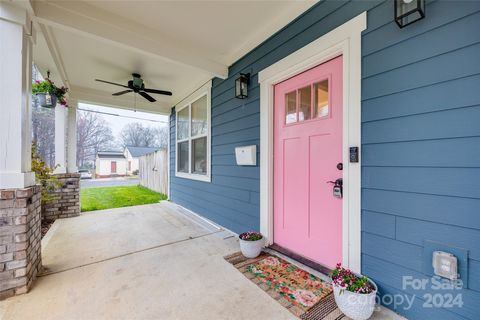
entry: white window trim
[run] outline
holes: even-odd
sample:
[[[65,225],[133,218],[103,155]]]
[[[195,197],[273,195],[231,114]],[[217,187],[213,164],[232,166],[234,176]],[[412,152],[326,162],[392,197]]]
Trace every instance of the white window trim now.
[[[342,220],[343,226],[343,233],[342,264],[356,272],[361,272],[361,163],[349,163],[349,146],[361,146],[361,32],[367,28],[367,13],[361,14],[260,72],[258,76],[260,85],[260,118],[261,122],[260,133],[260,229],[265,238],[268,245],[273,243],[273,129],[274,85],[323,63],[339,55],[343,55],[343,182],[344,190]]]
[[[175,120],[175,176],[177,177],[206,182],[211,182],[211,93],[212,81],[210,81],[204,85],[189,96],[187,97],[186,102],[182,107],[175,110],[176,117]],[[207,156],[206,154],[207,162],[207,173],[206,175],[191,173],[178,172],[178,112],[190,106],[191,104],[206,95],[207,99]],[[180,141],[189,141],[189,171],[191,171],[191,141],[200,136],[192,137]],[[191,122],[189,124],[189,134],[191,134],[190,130],[191,128]],[[189,119],[191,120],[191,109],[190,111]]]

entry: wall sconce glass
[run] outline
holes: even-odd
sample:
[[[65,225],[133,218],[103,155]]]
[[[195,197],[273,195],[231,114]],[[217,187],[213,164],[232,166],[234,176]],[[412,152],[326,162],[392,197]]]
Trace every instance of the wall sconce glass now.
[[[250,74],[245,74],[241,73],[239,79],[238,77],[235,81],[235,97],[240,99],[244,99],[248,97],[248,88],[250,76]]]
[[[425,0],[395,0],[394,7],[395,5],[395,20],[398,26],[402,28],[424,18],[425,18]]]

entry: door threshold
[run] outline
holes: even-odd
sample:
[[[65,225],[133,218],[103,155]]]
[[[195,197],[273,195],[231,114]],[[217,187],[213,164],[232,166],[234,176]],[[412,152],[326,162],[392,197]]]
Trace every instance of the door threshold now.
[[[290,258],[316,271],[321,273],[321,274],[329,276],[331,273],[332,269],[329,268],[323,265],[311,260],[292,251],[276,244],[273,244],[267,247],[267,248],[273,251],[277,252]]]

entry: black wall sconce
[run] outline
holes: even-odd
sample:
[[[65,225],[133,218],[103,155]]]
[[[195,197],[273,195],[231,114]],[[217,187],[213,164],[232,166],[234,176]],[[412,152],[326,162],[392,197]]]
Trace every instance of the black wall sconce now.
[[[425,18],[425,0],[395,0],[394,4],[395,8],[395,20],[398,26],[402,28],[424,18]]]
[[[250,78],[250,74],[245,74],[241,73],[239,77],[235,81],[235,97],[240,99],[244,99],[248,97],[248,87]]]

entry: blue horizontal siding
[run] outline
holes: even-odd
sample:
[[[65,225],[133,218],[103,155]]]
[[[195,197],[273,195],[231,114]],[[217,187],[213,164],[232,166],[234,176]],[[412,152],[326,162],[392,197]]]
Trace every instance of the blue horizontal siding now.
[[[399,68],[373,76],[367,78],[362,81],[362,99],[366,100],[394,93],[413,89],[458,78],[474,75],[480,73],[480,62],[477,58],[480,53],[480,44],[474,44],[469,46],[443,54]]]
[[[238,127],[242,128],[241,130],[259,127],[260,123],[259,114],[253,114],[243,117],[237,118],[228,122],[220,124],[216,124],[213,120],[212,125],[216,127],[214,134],[212,132],[212,136],[224,135],[228,133],[239,131]],[[232,125],[232,122],[234,122],[235,126]]]
[[[381,121],[375,121],[362,124],[362,137],[365,144],[373,143],[394,142],[433,139],[446,139],[466,137],[480,136],[480,126],[477,125],[480,118],[480,106],[476,106],[450,110],[446,110],[425,114],[407,116],[400,118],[385,119]]]
[[[427,194],[476,198],[480,198],[480,168],[438,168],[416,167],[364,167],[362,170],[362,186],[365,188],[398,191],[411,192]]]
[[[424,60],[443,54],[454,51],[472,44],[480,42],[480,33],[476,32],[465,32],[465,30],[473,30],[477,27],[480,16],[479,11],[464,18],[453,21],[429,32],[421,34],[412,38],[406,42],[401,42],[366,56],[362,59],[362,77],[366,78]],[[455,37],[451,37],[445,42],[445,33],[455,34]],[[426,47],[424,43],[430,43]]]
[[[467,167],[474,168],[478,167],[480,156],[480,148],[472,148],[472,145],[480,145],[480,137],[463,137],[461,138],[454,138],[430,140],[425,140],[402,142],[388,143],[364,144],[362,150],[363,157],[362,165],[367,166],[430,167]],[[397,151],[402,150],[402,152]]]
[[[476,260],[469,260],[469,267],[468,281],[469,281],[468,285],[470,289],[480,292],[480,261]]]
[[[259,228],[259,167],[240,167],[235,164],[234,150],[236,146],[259,144],[260,125],[258,72],[285,57],[366,10],[368,28],[362,36],[362,272],[376,281],[382,297],[394,294],[405,295],[413,300],[413,306],[384,304],[410,319],[477,319],[480,312],[480,195],[480,127],[480,1],[455,1],[435,0],[427,1],[427,18],[401,30],[393,21],[393,1],[327,0],[320,2],[235,63],[229,69],[229,79],[213,79],[212,98],[212,183],[207,183],[175,177],[174,165],[171,166],[171,199],[236,232]],[[423,279],[422,262],[428,260],[423,250],[426,240],[468,250],[468,281],[460,292],[464,301],[463,308],[424,308],[425,293],[402,287],[402,277],[408,275]],[[234,82],[240,72],[252,74],[248,100],[234,99]],[[175,114],[173,108],[171,120],[171,163],[175,164]]]
[[[369,17],[369,21],[379,19],[383,21],[389,18],[389,22],[373,32],[367,32],[362,39],[362,52],[365,57],[371,54],[385,49],[396,44],[403,43],[408,46],[407,40],[426,33],[430,33],[436,29],[459,19],[463,19],[467,16],[480,10],[480,1],[457,1],[453,2],[448,0],[438,0],[436,1],[427,1],[426,11],[428,11],[428,18],[415,23],[415,27],[405,28],[399,31],[397,25],[392,22],[392,7],[393,5],[391,1],[387,1],[383,4],[390,7],[390,11],[381,12],[373,11],[368,13],[373,15]],[[458,35],[447,32],[444,39],[437,39],[437,41],[445,41],[445,39]],[[428,43],[434,45],[434,41],[429,38]]]
[[[367,232],[362,232],[362,254],[371,255],[394,264],[407,268],[420,271],[422,267],[422,257],[423,249],[421,245],[412,244],[371,234]]]
[[[427,308],[423,306],[427,302],[424,295],[438,293],[438,292],[419,291],[409,288],[405,290],[400,290],[403,286],[403,276],[409,276],[421,280],[429,280],[423,274],[366,254],[362,254],[362,272],[374,277],[379,288],[380,294],[383,298],[387,295],[392,296],[413,298],[414,304],[410,309],[406,301],[395,306],[393,303],[387,305],[397,312],[405,316],[409,319],[430,320],[434,320],[443,319],[448,320],[455,319],[459,320],[470,319],[477,319],[475,312],[477,307],[475,301],[478,297],[476,292],[467,297],[463,297],[465,292],[469,293],[469,290],[463,290],[451,292],[447,292],[454,295],[461,294],[464,302],[464,306],[460,308]],[[468,310],[465,305],[468,303],[469,305]]]
[[[480,200],[469,198],[450,196],[443,196],[419,193],[408,191],[403,192],[382,190],[368,189],[364,188],[362,194],[362,208],[368,211],[382,213],[388,213],[396,217],[415,218],[421,220],[442,223],[446,225],[458,226],[468,228],[480,229],[480,215],[478,210],[474,210],[474,208],[480,208]],[[377,200],[382,198],[382,202]]]
[[[259,118],[259,111],[253,106],[254,107],[245,106],[241,105],[243,106],[239,108],[238,107],[230,111],[228,111],[213,117],[212,121],[215,125],[219,125],[231,122],[240,119],[254,115],[258,116]]]
[[[244,129],[245,128],[236,128],[232,131],[228,133],[221,135],[217,135],[214,131],[212,125],[212,146],[214,146],[226,144],[237,143],[237,145],[241,145],[244,141],[251,140],[258,140],[259,138],[260,127],[257,125],[256,127],[252,127]],[[234,151],[234,149],[231,150]]]
[[[393,215],[363,210],[362,213],[362,231],[382,236],[385,238],[389,238],[394,239],[396,230],[395,221],[396,217]]]
[[[438,111],[451,110],[458,108],[476,106],[480,105],[480,96],[477,91],[480,79],[480,75],[474,75],[425,87],[418,88],[364,101],[362,103],[362,121],[365,122],[421,114]],[[462,94],[451,94],[459,92]]]
[[[421,246],[425,240],[443,243],[453,246],[468,249],[469,251],[469,256],[471,259],[480,260],[480,233],[477,229],[465,228],[426,221],[420,221],[416,219],[397,217],[396,224],[396,239],[409,243],[419,245]]]
[[[212,165],[212,175],[216,177],[218,176],[235,177],[241,176],[245,178],[255,179],[258,180],[259,178],[259,167],[243,167],[228,165]]]

